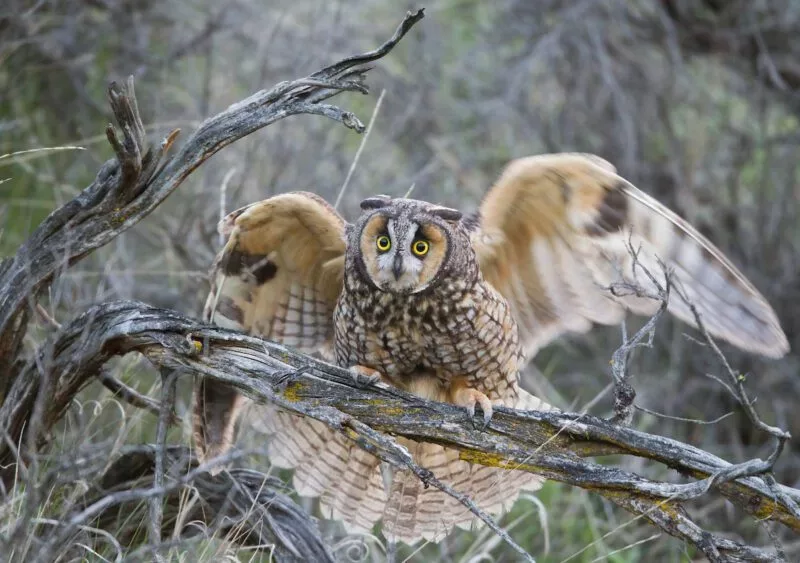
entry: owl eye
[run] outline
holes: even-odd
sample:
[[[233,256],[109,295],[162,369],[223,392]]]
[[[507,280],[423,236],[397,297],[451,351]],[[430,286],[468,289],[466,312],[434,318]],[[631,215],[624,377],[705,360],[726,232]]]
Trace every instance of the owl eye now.
[[[416,255],[421,257],[428,253],[430,245],[427,241],[421,240],[416,240],[412,245],[412,252]]]
[[[385,235],[382,235],[377,238],[376,243],[377,247],[379,251],[384,252],[388,251],[391,247],[391,241],[389,237]]]

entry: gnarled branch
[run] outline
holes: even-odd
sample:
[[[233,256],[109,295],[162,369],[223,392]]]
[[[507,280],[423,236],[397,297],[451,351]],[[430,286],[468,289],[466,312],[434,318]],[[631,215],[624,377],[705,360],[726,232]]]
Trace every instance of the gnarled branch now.
[[[180,132],[176,129],[157,145],[150,144],[146,139],[131,77],[124,86],[112,82],[107,95],[118,127],[107,126],[106,133],[117,157],[104,164],[93,183],[78,196],[49,215],[13,257],[0,261],[0,365],[11,366],[17,358],[27,326],[29,303],[46,283],[51,282],[69,265],[109,242],[144,218],[161,203],[200,165],[224,147],[262,128],[291,115],[314,114],[329,117],[358,132],[363,132],[364,126],[354,114],[322,102],[342,91],[367,92],[365,77],[370,68],[364,65],[385,56],[423,16],[423,10],[408,13],[392,37],[378,49],[342,60],[302,79],[281,83],[270,90],[262,90],[204,121],[173,157],[166,155]],[[16,376],[16,369],[5,369],[0,375],[0,398]]]
[[[50,492],[45,489],[58,480],[58,471],[39,466],[40,446],[48,441],[48,432],[63,416],[75,395],[89,379],[69,369],[71,376],[58,369],[60,352],[47,346],[30,361],[22,356],[22,344],[38,294],[74,263],[104,245],[143,219],[168,197],[193,171],[224,147],[268,125],[291,115],[310,114],[327,116],[360,133],[365,127],[353,113],[322,102],[343,91],[367,92],[366,77],[370,63],[386,55],[423,16],[423,10],[408,13],[392,37],[376,50],[347,58],[299,80],[289,81],[256,93],[204,122],[173,155],[168,154],[180,131],[173,131],[157,144],[147,141],[131,78],[123,85],[112,83],[107,94],[117,126],[107,126],[106,135],[116,157],[103,164],[94,181],[76,197],[49,215],[12,257],[0,260],[0,417],[9,424],[2,426],[2,495],[23,483],[27,499],[8,538],[0,533],[0,551],[5,552],[26,534]],[[129,500],[150,500],[155,520],[151,530],[154,544],[159,541],[159,500],[170,491],[167,484],[128,494]],[[94,375],[109,355],[101,352],[96,362],[89,360],[93,337],[88,332],[78,336],[76,361]],[[106,375],[102,380],[129,402],[145,406],[152,412],[158,405]],[[79,522],[68,522],[48,531],[49,538],[37,556],[46,560],[58,544],[57,539],[83,525]],[[165,459],[156,455],[156,483],[162,479]],[[162,420],[170,419],[169,405],[161,405]],[[84,459],[76,464],[85,479]],[[125,347],[108,351],[112,355],[124,352]],[[286,534],[275,536],[280,543]],[[158,341],[164,335],[151,334]]]
[[[693,446],[610,423],[591,416],[566,413],[522,412],[499,407],[486,431],[476,429],[457,406],[429,401],[385,385],[362,388],[356,385],[347,371],[273,343],[200,323],[179,314],[134,302],[117,302],[95,307],[65,327],[48,348],[52,352],[26,365],[23,375],[39,370],[43,364],[57,380],[48,399],[53,411],[43,429],[57,420],[78,389],[85,385],[111,357],[137,350],[159,367],[210,378],[232,385],[259,403],[272,402],[299,415],[310,416],[344,433],[389,462],[406,469],[411,468],[407,453],[388,436],[395,435],[441,444],[461,450],[461,458],[474,463],[532,471],[552,479],[595,492],[673,535],[693,544],[712,559],[717,552],[723,560],[778,561],[771,553],[711,534],[694,522],[683,509],[682,503],[713,488],[746,513],[761,519],[771,519],[800,532],[800,518],[792,505],[800,500],[800,491],[766,482],[760,476],[751,474],[752,465],[735,466]],[[612,454],[641,457],[674,469],[692,481],[684,485],[649,480],[632,472],[584,459]],[[0,426],[21,432],[27,415],[23,410],[0,409]],[[19,377],[27,385],[13,389],[17,399],[36,394],[36,377]],[[9,449],[0,447],[0,455],[7,459]]]

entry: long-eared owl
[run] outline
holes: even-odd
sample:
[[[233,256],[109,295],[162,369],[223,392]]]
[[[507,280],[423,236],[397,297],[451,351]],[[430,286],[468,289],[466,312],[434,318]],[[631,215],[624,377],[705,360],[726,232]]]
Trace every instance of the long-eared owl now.
[[[667,309],[681,320],[694,325],[693,303],[710,333],[746,350],[776,358],[788,352],[788,342],[770,305],[724,255],[690,225],[618,175],[612,165],[593,155],[559,154],[518,159],[509,165],[473,215],[426,202],[380,196],[363,200],[361,217],[349,225],[320,197],[302,192],[279,195],[232,212],[219,226],[228,239],[214,264],[206,319],[333,360],[359,379],[381,380],[426,398],[460,404],[472,414],[478,405],[488,423],[494,403],[522,409],[549,410],[550,406],[520,388],[517,377],[526,360],[563,332],[585,332],[595,323],[610,325],[622,322],[627,311],[643,315],[653,314],[661,303],[651,297],[670,271],[684,298],[672,296]],[[323,423],[268,407],[264,420],[272,464],[294,469],[294,485],[300,495],[320,497],[324,516],[343,520],[350,528],[369,530],[381,518],[386,536],[411,543],[421,538],[437,541],[456,525],[469,525],[474,517],[463,505],[433,488],[426,488],[409,472],[396,470],[388,480],[378,459]],[[418,463],[492,513],[508,507],[522,491],[539,489],[543,478],[527,472],[479,466],[460,460],[458,452],[438,445],[401,439]],[[230,449],[244,398],[220,382],[199,381],[196,389],[195,437],[201,459],[212,458]],[[612,291],[622,283],[642,291]]]

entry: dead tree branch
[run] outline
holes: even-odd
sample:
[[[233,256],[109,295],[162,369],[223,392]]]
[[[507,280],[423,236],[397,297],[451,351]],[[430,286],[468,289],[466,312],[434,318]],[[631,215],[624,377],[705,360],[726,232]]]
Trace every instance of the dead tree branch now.
[[[224,147],[256,131],[288,116],[302,114],[324,115],[362,133],[365,127],[354,114],[321,102],[343,91],[367,92],[365,80],[369,67],[365,65],[386,55],[423,16],[423,10],[408,14],[391,38],[376,50],[347,58],[299,80],[280,83],[270,90],[262,90],[204,121],[174,156],[166,155],[180,132],[176,129],[158,144],[150,144],[146,138],[131,78],[123,85],[112,83],[108,90],[108,98],[118,127],[108,126],[105,133],[117,156],[103,165],[94,182],[78,196],[48,216],[15,255],[0,262],[0,365],[7,366],[0,375],[0,398],[16,377],[17,360],[36,294],[67,267],[113,239],[143,219],[161,203],[200,165]]]
[[[58,481],[58,472],[40,465],[41,445],[48,441],[48,433],[63,416],[75,395],[89,380],[76,371],[69,375],[55,367],[59,353],[48,345],[31,358],[24,358],[22,345],[33,311],[43,312],[36,304],[39,293],[56,280],[68,267],[139,222],[165,200],[192,172],[224,147],[287,116],[302,114],[324,115],[360,133],[365,127],[353,113],[322,102],[343,91],[367,93],[366,78],[370,63],[386,55],[423,16],[423,11],[409,12],[392,37],[376,50],[347,58],[299,80],[280,83],[270,90],[262,90],[206,120],[173,155],[168,154],[180,131],[174,130],[156,145],[147,140],[131,77],[123,86],[112,82],[107,95],[117,125],[106,127],[106,135],[116,155],[102,166],[94,181],[75,198],[49,215],[12,257],[0,261],[0,417],[17,427],[2,426],[3,493],[17,486],[25,491],[26,501],[18,515],[9,544],[25,536],[54,483]],[[151,544],[160,544],[163,518],[160,501],[172,490],[166,482],[166,460],[158,454],[154,459],[153,486],[144,491],[131,491],[103,502],[149,502],[151,509]],[[173,414],[168,392],[160,404],[135,392],[107,374],[100,380],[130,403],[159,413],[159,441],[163,442]],[[37,556],[44,561],[61,546],[59,542],[86,524],[79,518],[53,529],[50,522],[47,537]],[[92,353],[92,335],[88,332],[78,335],[76,361]],[[97,376],[104,361],[82,365]],[[193,343],[183,341],[182,354],[194,350]],[[176,345],[157,334],[151,335],[166,346]],[[94,518],[98,512],[84,512],[85,518]],[[86,467],[76,469],[86,479]],[[5,544],[7,538],[0,536],[0,544]],[[83,329],[92,329],[91,321]],[[277,541],[286,535],[276,534]]]
[[[160,525],[160,533],[168,537],[178,526],[182,539],[203,538],[215,534],[223,537],[230,533],[235,535],[238,544],[250,546],[274,546],[276,561],[311,561],[330,562],[334,560],[312,519],[287,496],[291,492],[281,481],[253,470],[235,469],[213,476],[206,469],[198,466],[190,449],[183,446],[169,446],[159,450],[157,444],[125,448],[81,501],[67,525],[61,524],[57,529],[50,526],[41,531],[46,540],[37,557],[43,561],[53,561],[89,521],[101,529],[113,529],[123,545],[132,545],[146,520],[147,500],[163,498],[163,519]],[[163,455],[166,481],[161,487],[153,487],[158,455]],[[119,526],[119,520],[131,521],[139,525]]]
[[[110,357],[137,351],[162,368],[210,378],[233,385],[258,402],[272,402],[293,412],[318,419],[356,440],[363,447],[401,468],[411,468],[408,454],[388,436],[395,435],[443,444],[460,450],[462,459],[480,464],[534,471],[548,478],[592,490],[665,531],[696,546],[709,556],[719,552],[721,560],[777,561],[775,554],[708,533],[689,518],[681,503],[714,489],[743,511],[760,519],[770,519],[800,532],[800,519],[791,505],[800,501],[800,490],[765,483],[760,475],[771,470],[771,461],[754,460],[737,466],[684,443],[626,428],[591,416],[565,413],[519,412],[499,407],[486,432],[476,429],[457,406],[427,401],[394,388],[380,385],[364,389],[356,386],[347,371],[293,351],[282,346],[194,321],[173,312],[133,302],[117,302],[95,307],[65,327],[48,347],[53,352],[27,364],[8,397],[13,404],[25,405],[24,397],[36,395],[38,379],[30,376],[44,364],[55,380],[48,401],[55,413],[62,413],[76,392],[95,376]],[[611,455],[638,456],[676,470],[691,482],[680,484],[654,481],[630,472],[583,458]],[[0,408],[0,426],[9,429],[11,440],[18,440],[31,410]],[[13,454],[5,445],[0,450],[2,458],[13,462]],[[60,417],[54,414],[41,425],[42,433]]]
[[[102,373],[109,359],[137,351],[168,375],[209,377],[236,387],[259,403],[270,402],[295,413],[315,418],[352,438],[363,448],[399,468],[413,471],[425,484],[447,489],[426,468],[418,466],[392,436],[439,443],[460,450],[462,459],[484,465],[525,470],[597,493],[668,533],[693,545],[714,561],[778,561],[778,555],[713,534],[692,521],[683,503],[715,490],[745,513],[800,531],[800,491],[777,484],[771,472],[784,440],[769,458],[734,465],[690,445],[641,432],[586,415],[513,411],[499,407],[487,430],[478,430],[457,406],[427,401],[391,387],[357,387],[348,372],[275,344],[194,321],[175,312],[133,302],[115,302],[93,308],[66,325],[30,358],[21,357],[22,342],[39,292],[75,262],[104,245],[148,215],[197,168],[225,146],[287,116],[306,113],[327,116],[361,133],[365,127],[352,113],[322,102],[342,91],[366,92],[365,65],[386,55],[422,16],[422,10],[408,14],[391,39],[374,51],[342,60],[309,76],[259,92],[205,121],[173,156],[167,155],[177,136],[177,129],[156,145],[147,142],[131,79],[123,86],[112,84],[107,93],[117,125],[105,130],[116,157],[103,165],[94,182],[73,200],[51,214],[12,258],[0,262],[0,428],[0,478],[7,491],[17,477],[29,485],[26,492],[33,500],[19,519],[18,530],[27,528],[44,486],[36,486],[36,476],[45,484],[60,468],[38,470],[38,454],[83,387],[97,377],[133,404],[160,415],[156,447],[124,451],[66,522],[48,522],[36,560],[47,561],[63,551],[65,542],[91,525],[99,526],[117,510],[139,510],[151,513],[148,550],[157,558],[168,526],[174,525],[177,499],[195,489],[208,507],[188,517],[223,528],[244,527],[255,545],[274,544],[279,559],[332,560],[311,520],[276,489],[278,485],[258,473],[236,470],[211,479],[205,467],[196,467],[186,449],[166,446],[166,429],[172,418],[173,381],[165,381],[161,403],[144,397]],[[607,455],[637,456],[676,470],[683,480],[675,483],[657,481],[585,458]],[[75,473],[85,478],[106,459],[81,459]],[[628,420],[633,398],[620,393],[619,418]],[[617,381],[626,384],[625,357],[619,356]],[[482,518],[484,513],[456,491],[449,491]],[[244,454],[235,451],[224,461],[229,461]]]

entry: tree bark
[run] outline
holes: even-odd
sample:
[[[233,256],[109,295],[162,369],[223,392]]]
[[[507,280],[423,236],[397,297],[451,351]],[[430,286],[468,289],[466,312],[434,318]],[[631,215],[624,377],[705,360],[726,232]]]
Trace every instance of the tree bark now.
[[[138,351],[160,368],[231,384],[258,403],[272,403],[297,414],[312,417],[349,436],[361,446],[402,470],[419,471],[410,456],[391,436],[437,443],[460,450],[462,459],[479,464],[532,471],[545,477],[595,492],[673,535],[691,543],[707,554],[713,549],[726,560],[778,561],[771,553],[711,534],[692,521],[682,506],[684,501],[701,496],[713,488],[741,510],[760,519],[772,519],[793,530],[800,531],[800,491],[766,481],[759,475],[748,475],[747,464],[734,465],[688,444],[628,428],[588,415],[531,411],[524,412],[498,407],[488,428],[481,430],[455,405],[428,401],[381,383],[367,388],[356,385],[348,371],[271,342],[211,326],[170,311],[135,302],[123,301],[96,306],[66,326],[47,348],[53,352],[28,363],[9,396],[16,409],[0,408],[0,427],[13,429],[12,439],[25,441],[21,434],[32,410],[25,398],[38,394],[36,372],[45,364],[55,381],[46,403],[52,406],[40,430],[44,436],[81,388],[99,374],[104,363],[115,356]],[[608,455],[636,456],[673,469],[689,482],[676,484],[651,480],[629,471],[585,459]],[[3,462],[12,464],[4,475],[14,472],[12,452],[5,445],[0,450]]]
[[[357,386],[347,371],[270,342],[204,324],[172,311],[126,300],[95,306],[57,331],[32,357],[22,357],[22,342],[38,293],[75,262],[110,241],[149,214],[201,164],[228,144],[289,115],[307,113],[327,116],[359,132],[365,128],[353,114],[321,102],[344,90],[366,92],[365,65],[386,55],[422,16],[422,11],[408,14],[391,39],[377,50],[351,57],[306,77],[255,94],[205,122],[172,157],[167,154],[178,134],[175,130],[156,146],[147,141],[130,79],[125,86],[111,85],[108,94],[119,132],[110,125],[106,133],[117,156],[103,165],[94,182],[40,225],[14,257],[0,261],[0,426],[0,476],[6,492],[25,482],[35,502],[38,493],[28,476],[78,392],[97,377],[139,406],[160,414],[159,440],[165,440],[165,425],[171,421],[170,393],[160,404],[104,376],[104,365],[112,358],[136,351],[150,360],[162,373],[211,378],[234,386],[253,399],[320,420],[398,469],[412,471],[428,485],[444,487],[427,469],[419,466],[393,436],[438,443],[459,450],[462,459],[478,464],[524,470],[595,492],[672,535],[694,545],[712,561],[778,561],[779,555],[707,532],[690,518],[683,503],[714,490],[744,512],[800,532],[800,491],[776,484],[771,474],[773,458],[734,465],[690,445],[638,431],[590,416],[570,413],[520,412],[498,407],[488,428],[479,430],[457,406],[428,401],[382,384],[366,388]],[[108,469],[104,459],[83,461],[82,470],[94,476],[106,469],[65,522],[39,537],[44,544],[36,557],[45,562],[87,525],[110,525],[114,510],[126,510],[147,500],[156,516],[151,539],[157,542],[173,515],[171,503],[190,487],[196,487],[211,508],[197,519],[218,522],[223,516],[250,529],[245,541],[274,543],[278,559],[332,559],[311,519],[284,497],[277,483],[256,472],[237,470],[215,480],[194,464],[184,447],[144,447],[125,450]],[[660,482],[590,459],[609,455],[640,457],[675,470],[683,483]],[[39,508],[34,503],[23,511],[15,532],[24,533]],[[246,498],[260,506],[254,521],[244,509]],[[247,453],[233,452],[226,462]],[[163,511],[154,502],[164,499]],[[234,497],[233,508],[223,505]]]

